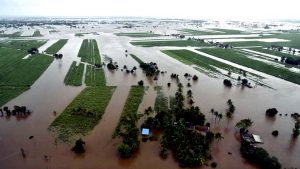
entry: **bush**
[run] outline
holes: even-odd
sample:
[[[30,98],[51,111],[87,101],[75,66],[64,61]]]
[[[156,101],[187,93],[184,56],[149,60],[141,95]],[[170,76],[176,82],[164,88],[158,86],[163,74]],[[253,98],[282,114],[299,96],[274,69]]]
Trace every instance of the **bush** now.
[[[131,156],[132,152],[132,150],[129,145],[122,142],[118,145],[118,151],[121,157],[124,158],[129,158]]]
[[[232,84],[230,80],[226,79],[224,79],[223,84],[228,87],[232,87]]]
[[[217,163],[215,162],[214,161],[211,165],[212,168],[216,168],[217,167]]]
[[[279,133],[277,130],[274,130],[272,133],[273,136],[277,137]]]
[[[143,80],[139,81],[138,84],[139,86],[143,86],[144,84]]]
[[[266,112],[266,116],[273,117],[278,113],[277,109],[275,108],[269,108],[271,109],[267,109]]]

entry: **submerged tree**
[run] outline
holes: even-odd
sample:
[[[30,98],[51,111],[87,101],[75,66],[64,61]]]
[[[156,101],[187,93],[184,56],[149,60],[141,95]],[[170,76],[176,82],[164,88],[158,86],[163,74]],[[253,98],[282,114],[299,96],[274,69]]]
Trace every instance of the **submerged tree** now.
[[[242,129],[246,129],[252,126],[253,122],[250,118],[246,118],[248,119],[243,119],[236,123],[236,127]]]
[[[75,146],[72,148],[72,152],[73,151],[78,154],[81,154],[85,152],[85,151],[84,147],[85,143],[81,138],[79,139],[75,142]]]

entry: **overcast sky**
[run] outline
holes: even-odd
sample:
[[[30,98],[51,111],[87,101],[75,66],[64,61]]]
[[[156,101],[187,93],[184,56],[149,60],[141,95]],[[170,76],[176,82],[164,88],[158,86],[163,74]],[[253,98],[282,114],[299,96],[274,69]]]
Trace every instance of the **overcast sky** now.
[[[0,16],[129,16],[173,18],[206,19],[227,19],[250,20],[273,19],[300,19],[300,0],[204,0],[206,1],[200,0],[0,0]]]

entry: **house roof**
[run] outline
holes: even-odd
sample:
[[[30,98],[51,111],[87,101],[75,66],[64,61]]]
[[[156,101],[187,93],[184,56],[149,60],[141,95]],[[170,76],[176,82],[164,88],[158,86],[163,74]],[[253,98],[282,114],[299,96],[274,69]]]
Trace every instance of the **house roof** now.
[[[149,135],[150,133],[150,129],[146,128],[142,128],[142,135]]]

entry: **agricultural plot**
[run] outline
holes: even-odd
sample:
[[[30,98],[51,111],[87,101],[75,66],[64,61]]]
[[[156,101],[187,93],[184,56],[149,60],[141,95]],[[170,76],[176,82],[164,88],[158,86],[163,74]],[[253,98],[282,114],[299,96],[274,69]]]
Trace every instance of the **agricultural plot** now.
[[[12,48],[0,47],[0,68],[1,66],[0,75],[0,88],[1,92],[0,101],[0,105],[2,105],[23,92],[29,89],[31,85],[35,82],[48,67],[53,60],[53,58],[49,56],[41,54],[35,54],[31,56],[26,59],[22,59],[28,54],[25,50],[19,50]]]
[[[49,130],[53,132],[57,139],[65,142],[69,142],[73,140],[77,136],[81,136],[85,135],[94,128],[102,117],[108,104],[115,89],[114,87],[100,86],[92,86],[84,89],[66,108],[50,125]]]
[[[66,85],[77,86],[81,86],[82,84],[82,79],[84,71],[84,66],[86,66],[82,63],[81,63],[77,66],[76,67],[76,63],[77,62],[73,61],[64,80],[64,82]]]
[[[271,64],[252,59],[243,54],[240,53],[235,50],[223,49],[219,48],[216,48],[212,49],[199,49],[201,50],[198,50],[206,53],[231,62],[262,72],[282,79],[298,84],[300,84],[300,74],[290,71],[288,69],[281,67],[277,67]]]
[[[48,48],[47,48],[45,52],[49,54],[55,54],[67,43],[68,39],[61,39],[58,41]]]
[[[39,30],[35,30],[32,36],[33,37],[41,37],[42,35]]]
[[[1,43],[0,42],[0,47],[3,47],[12,48],[24,50],[26,51],[31,48],[38,48],[45,44],[48,41],[44,40],[12,40],[8,41],[5,42]]]
[[[93,66],[89,65],[87,65],[86,69],[85,80],[85,84],[88,86],[105,86],[106,84],[105,76],[104,74],[104,70],[102,69],[98,69]]]
[[[135,33],[116,33],[117,36],[121,36],[136,37],[158,37],[163,35],[157,34],[156,34],[148,32],[137,32]]]
[[[79,52],[78,57],[80,57],[82,62],[86,62],[92,64],[101,64],[101,60],[99,51],[97,43],[98,42],[94,39],[84,39]]]
[[[210,44],[202,42],[190,40],[169,40],[165,41],[161,40],[162,41],[140,41],[130,42],[132,45],[146,47],[164,46],[170,46],[185,47],[189,46],[200,47],[206,47],[211,46]]]

